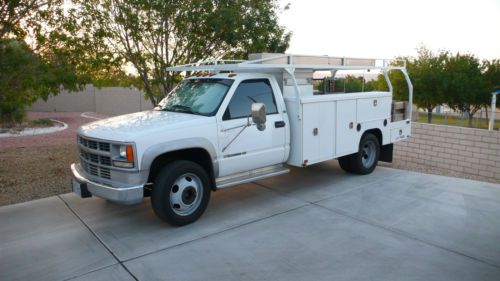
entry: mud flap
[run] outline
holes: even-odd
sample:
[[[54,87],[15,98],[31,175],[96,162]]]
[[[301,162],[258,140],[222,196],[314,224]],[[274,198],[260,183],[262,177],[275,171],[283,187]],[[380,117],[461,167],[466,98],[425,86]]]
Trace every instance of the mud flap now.
[[[88,191],[87,184],[78,182],[77,180],[73,178],[72,181],[72,189],[73,193],[77,194],[79,197],[83,198],[87,198],[92,197],[92,194]]]
[[[393,159],[393,143],[382,146],[381,148],[379,160],[380,161],[392,163]]]

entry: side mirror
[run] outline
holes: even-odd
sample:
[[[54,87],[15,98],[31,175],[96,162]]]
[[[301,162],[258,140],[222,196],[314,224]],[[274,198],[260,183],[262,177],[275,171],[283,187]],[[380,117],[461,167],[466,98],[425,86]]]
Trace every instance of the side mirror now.
[[[257,126],[257,130],[261,131],[265,130],[266,126],[265,124],[266,122],[266,112],[265,105],[262,103],[253,103],[251,108],[251,112],[252,120]]]

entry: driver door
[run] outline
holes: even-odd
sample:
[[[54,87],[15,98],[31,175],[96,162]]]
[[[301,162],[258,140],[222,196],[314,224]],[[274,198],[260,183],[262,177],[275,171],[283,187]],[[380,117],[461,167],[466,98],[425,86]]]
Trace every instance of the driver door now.
[[[271,165],[283,163],[285,154],[285,136],[286,132],[284,120],[274,95],[274,91],[268,78],[263,79],[250,79],[241,81],[230,100],[221,119],[218,123],[219,153],[220,157],[219,162],[219,176],[225,176]],[[244,127],[248,122],[251,111],[251,105],[256,102],[265,104],[267,116],[266,127],[263,131],[259,131],[255,125]]]

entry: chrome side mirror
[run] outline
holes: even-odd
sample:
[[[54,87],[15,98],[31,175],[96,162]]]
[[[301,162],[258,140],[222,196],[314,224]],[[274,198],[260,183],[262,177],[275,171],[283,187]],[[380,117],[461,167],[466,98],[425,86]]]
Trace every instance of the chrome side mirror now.
[[[266,122],[266,112],[265,105],[262,103],[253,103],[251,109],[251,114],[252,120],[257,126],[257,130],[261,131],[265,130],[266,126],[265,124]]]

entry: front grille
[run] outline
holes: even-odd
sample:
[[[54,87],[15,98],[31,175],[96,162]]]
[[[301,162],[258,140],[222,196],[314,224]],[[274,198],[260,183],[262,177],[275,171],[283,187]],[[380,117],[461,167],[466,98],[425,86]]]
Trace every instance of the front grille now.
[[[111,158],[106,156],[100,156],[100,162],[102,165],[111,166]]]
[[[111,179],[111,175],[110,170],[111,169],[102,167],[81,161],[81,165],[86,172],[91,175],[107,179]]]
[[[110,144],[108,143],[99,142],[99,150],[104,151],[108,151],[109,153],[110,149]]]
[[[90,153],[85,151],[82,149],[80,149],[80,156],[84,159],[88,161],[106,166],[111,166],[111,158],[108,156],[99,155]]]
[[[110,143],[103,142],[99,142],[94,140],[92,140],[79,136],[78,137],[78,142],[85,147],[96,150],[104,151],[109,152],[110,150]]]
[[[107,179],[111,179],[111,175],[110,170],[109,168],[100,168],[100,176],[103,178]]]
[[[88,154],[91,162],[98,163],[99,163],[99,156],[94,154]]]
[[[88,146],[86,147],[93,149],[97,149],[98,145],[98,142],[90,140],[87,140],[87,144]]]
[[[112,164],[111,157],[109,156],[110,148],[110,143],[103,142],[92,140],[79,136],[78,137],[78,142],[81,146],[79,151],[81,159],[81,165],[88,174],[106,179],[111,179],[111,172],[110,168]]]
[[[89,169],[89,173],[96,176],[99,176],[99,171],[98,166],[90,164],[88,165]]]

